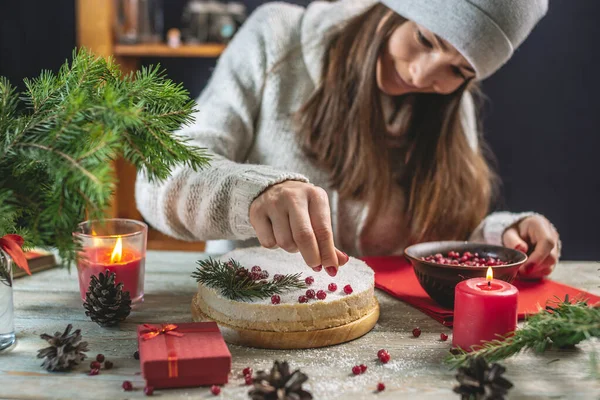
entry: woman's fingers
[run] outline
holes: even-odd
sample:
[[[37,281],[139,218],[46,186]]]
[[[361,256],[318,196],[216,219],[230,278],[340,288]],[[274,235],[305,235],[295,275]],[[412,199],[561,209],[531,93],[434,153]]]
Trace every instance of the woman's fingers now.
[[[546,219],[542,217],[537,216],[528,218],[521,223],[519,231],[520,235],[523,239],[527,240],[533,245],[534,249],[525,265],[522,266],[521,271],[522,276],[534,279],[540,278],[550,273],[555,265],[558,261],[559,253],[559,240],[558,233]]]
[[[307,206],[303,207],[291,207],[289,214],[289,218],[292,235],[296,245],[307,265],[317,272],[322,269],[321,257],[318,245],[312,226],[310,217]]]
[[[293,253],[297,252],[298,248],[292,234],[288,213],[276,212],[270,213],[270,220],[272,225],[275,238],[278,246],[288,252]]]
[[[340,267],[344,265],[349,261],[349,257],[347,254],[336,248],[336,253],[339,264]]]
[[[318,246],[322,265],[330,276],[336,276],[337,270],[339,263],[334,244],[329,204],[327,193],[322,189],[318,187],[313,187],[308,196],[308,210],[310,217],[311,224]]]
[[[266,248],[273,248],[277,247],[277,241],[276,241],[271,222],[267,215],[262,215],[251,222],[255,231],[258,239],[261,245]]]
[[[519,235],[519,233],[516,227],[513,227],[506,230],[503,236],[503,245],[509,248],[516,249],[525,253],[527,253],[528,249],[528,245]]]

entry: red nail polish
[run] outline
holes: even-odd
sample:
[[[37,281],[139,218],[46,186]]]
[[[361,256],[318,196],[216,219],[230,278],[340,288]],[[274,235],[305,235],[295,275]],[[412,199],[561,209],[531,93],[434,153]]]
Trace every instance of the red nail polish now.
[[[316,272],[320,272],[322,269],[323,268],[322,265],[318,265],[318,266],[311,268]]]
[[[347,261],[349,261],[349,257],[345,252],[341,252],[345,255],[343,256],[346,256]]]
[[[337,275],[337,268],[333,267],[326,267],[326,271],[328,274],[329,275],[333,277]]]

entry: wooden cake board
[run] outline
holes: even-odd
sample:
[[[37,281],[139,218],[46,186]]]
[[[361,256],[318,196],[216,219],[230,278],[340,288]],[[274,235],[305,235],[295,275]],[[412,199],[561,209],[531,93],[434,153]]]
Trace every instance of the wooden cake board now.
[[[368,314],[357,320],[347,324],[331,328],[309,331],[302,331],[282,332],[253,330],[235,327],[216,321],[226,342],[232,344],[251,347],[270,349],[300,349],[324,347],[344,343],[358,338],[366,334],[374,327],[378,320],[380,312],[379,303],[374,299],[375,306]],[[191,309],[194,322],[213,321],[199,310],[195,305],[197,294],[193,300]]]

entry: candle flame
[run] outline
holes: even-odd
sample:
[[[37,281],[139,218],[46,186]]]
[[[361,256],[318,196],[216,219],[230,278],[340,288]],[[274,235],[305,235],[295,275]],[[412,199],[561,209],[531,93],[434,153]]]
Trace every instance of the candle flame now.
[[[493,270],[491,266],[487,268],[486,278],[489,283],[493,278]]]
[[[111,255],[110,262],[113,263],[117,263],[121,262],[122,256],[122,241],[121,237],[118,237],[115,246]]]

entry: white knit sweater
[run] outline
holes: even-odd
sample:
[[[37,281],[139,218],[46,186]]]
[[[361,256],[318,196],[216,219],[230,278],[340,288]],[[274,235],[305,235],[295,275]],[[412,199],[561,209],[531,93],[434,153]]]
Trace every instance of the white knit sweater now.
[[[138,175],[136,185],[136,200],[138,209],[149,224],[168,235],[188,241],[235,240],[234,246],[258,245],[255,232],[249,221],[249,208],[252,201],[268,187],[287,180],[310,182],[326,190],[330,199],[334,237],[337,247],[354,256],[385,253],[400,253],[406,244],[404,217],[400,212],[390,217],[394,229],[365,229],[364,222],[368,213],[368,206],[351,201],[339,201],[336,191],[329,186],[327,173],[309,162],[298,145],[291,116],[308,98],[319,81],[324,50],[323,38],[328,30],[374,4],[376,0],[344,0],[336,3],[314,2],[306,8],[283,3],[270,3],[259,8],[249,18],[221,56],[209,83],[199,98],[195,124],[179,132],[194,145],[207,148],[213,156],[210,167],[197,173],[184,167],[176,168],[167,180],[158,184],[150,182],[142,171]],[[471,235],[471,239],[501,245],[504,229],[532,213],[515,214],[503,212],[489,215]],[[469,141],[473,146],[477,145],[472,99],[465,97],[462,106],[462,119]],[[287,61],[278,68],[271,68],[285,56]],[[214,250],[209,242],[208,251]]]

